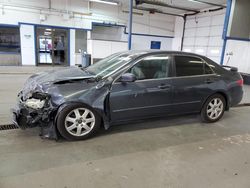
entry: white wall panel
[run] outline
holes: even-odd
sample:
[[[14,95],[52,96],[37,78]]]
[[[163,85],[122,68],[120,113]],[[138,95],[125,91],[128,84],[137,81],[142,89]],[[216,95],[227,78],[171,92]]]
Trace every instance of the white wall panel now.
[[[175,19],[175,23],[174,36],[172,44],[172,50],[179,51],[181,51],[182,39],[183,31],[184,23],[184,19],[180,17],[176,17]]]
[[[196,36],[201,37],[201,36],[208,37],[209,35],[210,28],[209,27],[206,27],[202,28],[197,28],[196,32]]]
[[[184,21],[184,19],[180,17],[176,17],[175,22],[174,37],[182,37],[183,33]]]
[[[197,37],[195,41],[195,46],[207,46],[208,44],[209,38],[207,37]]]
[[[192,46],[183,46],[183,51],[185,52],[189,52],[194,53],[195,51],[194,52],[194,47]]]
[[[158,28],[150,27],[150,30],[149,34],[152,35],[168,36],[173,36],[173,32],[167,31],[169,30],[165,30]]]
[[[212,21],[211,25],[215,26],[213,25],[219,25],[220,26],[224,24],[225,14],[222,14],[218,15],[212,16]]]
[[[181,47],[182,39],[181,37],[175,37],[173,40],[172,45],[172,49],[170,50],[177,51],[181,51]]]
[[[21,25],[20,28],[20,32],[21,46],[22,64],[23,65],[34,65],[36,64],[35,59],[35,41],[34,30],[34,26],[30,25]]]
[[[195,44],[195,38],[193,37],[189,37],[191,38],[184,38],[184,43],[183,41],[184,46],[194,46]]]
[[[250,75],[250,65],[249,61],[250,57],[250,42],[230,40],[228,40],[226,49],[225,54],[224,61],[224,65],[226,65],[238,67],[238,68],[240,72],[249,73]]]
[[[150,31],[149,27],[146,25],[145,24],[133,23],[133,31],[131,32],[136,33],[145,33],[143,34],[148,33],[150,32]]]
[[[220,58],[223,44],[222,35],[224,22],[225,10],[222,10],[222,11],[206,13],[202,13],[194,16],[189,16],[187,21],[186,28],[184,36],[184,42],[183,51],[192,52],[203,55],[205,55],[211,58],[218,63],[220,63]]]
[[[104,41],[92,40],[92,58],[103,58],[111,54],[112,49],[111,46],[111,42]]]
[[[220,26],[211,26],[210,31],[210,36],[220,36],[221,37],[222,36],[223,26],[222,25]]]
[[[222,47],[223,43],[223,41],[221,37],[209,37],[209,46],[215,46]]]
[[[194,19],[188,19],[186,22],[186,28],[193,28],[197,26],[196,20]]]
[[[172,50],[172,46],[173,38],[168,38],[156,37],[140,36],[133,35],[132,45],[132,49],[141,50],[149,50],[151,46],[151,41],[160,41],[161,43],[161,50]]]
[[[92,58],[104,58],[114,53],[122,51],[126,51],[127,49],[127,43],[125,42],[106,41],[104,41],[106,40],[88,40],[88,44],[91,43],[92,49],[87,49],[90,51],[92,51]]]
[[[194,37],[196,33],[196,29],[194,28],[190,28],[192,29],[186,29],[185,32],[185,37]]]
[[[128,47],[128,46],[127,42],[111,42],[111,54],[123,51],[126,51]]]
[[[208,47],[207,50],[207,56],[212,57],[219,57],[221,54],[222,48],[218,47]]]
[[[215,62],[219,64],[221,59],[219,58],[221,57],[209,56],[207,57],[209,58]]]
[[[200,18],[197,24],[198,27],[208,27],[209,26],[211,21],[211,17],[202,17],[204,18]]]
[[[207,47],[195,47],[194,52],[198,54],[206,56],[207,54]]]

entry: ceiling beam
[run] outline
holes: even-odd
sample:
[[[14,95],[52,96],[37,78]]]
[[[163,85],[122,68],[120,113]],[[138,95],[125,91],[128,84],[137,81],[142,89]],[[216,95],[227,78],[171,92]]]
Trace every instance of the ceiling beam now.
[[[162,2],[153,1],[149,0],[134,0],[136,1],[136,5],[143,4],[147,4],[159,6],[170,8],[174,9],[181,10],[189,12],[199,12],[199,10],[188,8],[176,6],[170,5],[166,3]]]
[[[225,8],[227,7],[224,5],[213,3],[201,0],[188,0],[188,1],[196,3],[207,4],[208,5],[220,7]]]
[[[138,10],[146,11],[149,12],[162,14],[174,16],[181,17],[185,17],[183,15],[173,14],[174,13],[169,13],[155,9],[142,7],[135,7],[134,5],[133,9]]]

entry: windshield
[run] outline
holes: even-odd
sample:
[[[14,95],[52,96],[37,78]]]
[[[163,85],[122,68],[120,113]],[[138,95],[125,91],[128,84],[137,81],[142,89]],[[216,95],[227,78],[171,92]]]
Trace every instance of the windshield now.
[[[124,66],[133,59],[136,58],[134,57],[139,55],[137,54],[130,54],[127,52],[125,53],[117,53],[107,57],[101,60],[85,69],[85,70],[91,74],[95,75],[97,77],[101,77],[108,76],[112,74]]]

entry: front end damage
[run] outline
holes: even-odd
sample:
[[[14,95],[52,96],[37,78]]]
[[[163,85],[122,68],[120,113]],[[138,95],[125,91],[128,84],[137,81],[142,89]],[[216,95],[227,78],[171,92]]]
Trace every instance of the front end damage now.
[[[99,81],[93,78],[93,76],[89,75],[78,68],[69,68],[52,72],[46,72],[33,75],[27,80],[22,90],[18,95],[18,105],[12,110],[13,114],[13,123],[22,129],[37,127],[41,127],[41,132],[40,136],[43,138],[58,139],[59,134],[56,125],[56,119],[61,110],[69,103],[80,103],[85,104],[93,108],[103,119],[105,129],[109,128],[109,116],[107,111],[107,105],[105,108],[105,102],[109,92],[111,80],[110,79]]]
[[[36,92],[32,94],[29,98],[25,99],[24,95],[23,97],[23,92],[18,93],[18,102],[17,106],[13,109],[12,108],[13,116],[13,123],[17,126],[22,129],[37,127],[41,127],[41,132],[40,136],[44,137],[42,138],[47,138],[56,139],[58,138],[56,128],[55,130],[54,122],[54,118],[56,113],[57,107],[51,102],[51,98],[49,94]]]

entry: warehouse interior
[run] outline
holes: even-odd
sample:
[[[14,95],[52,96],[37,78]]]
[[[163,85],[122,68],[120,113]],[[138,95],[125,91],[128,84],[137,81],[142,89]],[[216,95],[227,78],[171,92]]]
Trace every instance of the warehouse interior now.
[[[250,159],[250,128],[249,124],[250,102],[250,2],[246,0],[46,0],[42,1],[34,0],[0,0],[0,167],[0,188],[51,187],[55,188],[100,187],[150,187],[205,187],[249,187]],[[181,51],[205,56],[220,65],[235,67],[244,79],[243,98],[239,105],[229,110],[220,121],[213,124],[205,124],[200,121],[197,115],[176,116],[137,122],[112,127],[107,131],[101,130],[95,138],[74,142],[69,142],[63,139],[57,141],[39,138],[39,128],[28,129],[24,131],[13,126],[11,109],[16,103],[18,94],[29,77],[40,72],[60,70],[71,67],[87,67],[112,54],[128,50],[136,51],[144,50]]]

